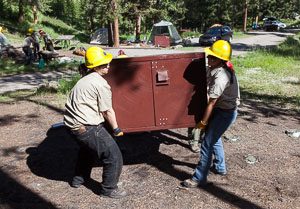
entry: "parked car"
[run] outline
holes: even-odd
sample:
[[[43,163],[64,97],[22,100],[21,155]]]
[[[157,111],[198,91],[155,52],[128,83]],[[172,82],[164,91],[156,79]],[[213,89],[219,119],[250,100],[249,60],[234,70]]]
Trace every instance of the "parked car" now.
[[[286,25],[287,24],[283,23],[276,18],[274,17],[268,17],[263,19],[264,23],[263,21],[263,29],[266,31],[277,31],[281,29],[286,27]]]
[[[208,29],[199,39],[199,44],[202,45],[211,45],[216,41],[222,39],[220,40],[225,40],[229,42],[229,43],[231,42],[233,37],[233,33],[230,27],[229,26],[225,26],[219,25],[217,26],[213,26]]]

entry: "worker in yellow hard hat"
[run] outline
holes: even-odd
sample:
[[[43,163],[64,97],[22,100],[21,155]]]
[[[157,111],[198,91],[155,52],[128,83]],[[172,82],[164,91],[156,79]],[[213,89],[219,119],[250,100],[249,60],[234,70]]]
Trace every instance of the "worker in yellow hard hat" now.
[[[225,161],[224,151],[221,137],[224,133],[236,119],[237,115],[237,110],[239,103],[240,94],[239,89],[239,85],[234,71],[233,66],[230,62],[232,51],[231,45],[227,41],[219,40],[214,43],[211,47],[205,48],[208,64],[207,80],[208,90],[208,103],[202,118],[195,127],[195,129],[199,129],[204,132],[204,137],[201,145],[200,156],[200,160],[191,179],[188,179],[182,182],[183,186],[190,188],[195,187],[207,185],[207,177],[210,169],[214,174],[226,175],[227,171]]]
[[[114,136],[118,137],[124,135],[119,127],[116,118],[115,112],[112,106],[112,94],[110,86],[103,77],[105,74],[109,73],[110,63],[113,57],[112,54],[106,52],[100,47],[93,46],[87,49],[85,55],[85,69],[90,72],[80,79],[71,91],[66,103],[66,111],[64,115],[64,122],[74,135],[80,147],[75,173],[70,186],[77,188],[90,179],[91,171],[94,159],[100,160],[103,165],[102,181],[100,191],[101,196],[113,198],[121,198],[126,196],[126,192],[117,186],[123,165],[122,155],[118,146],[112,137],[103,125],[105,120],[111,126]],[[98,158],[94,158],[94,152]]]
[[[0,26],[0,49],[4,48],[8,46],[9,46],[9,42],[5,35],[3,33],[4,30],[3,27]]]
[[[128,57],[124,51],[123,50],[119,50],[118,53],[117,59],[118,58],[124,58]]]
[[[34,32],[35,32],[33,28],[29,28],[27,31],[26,36],[23,42],[22,48],[25,55],[25,65],[33,64],[31,63],[34,61],[34,57],[33,50],[36,43],[37,42],[34,36]]]
[[[32,35],[33,31],[34,32],[36,31],[32,28],[29,28],[27,31],[27,35]]]

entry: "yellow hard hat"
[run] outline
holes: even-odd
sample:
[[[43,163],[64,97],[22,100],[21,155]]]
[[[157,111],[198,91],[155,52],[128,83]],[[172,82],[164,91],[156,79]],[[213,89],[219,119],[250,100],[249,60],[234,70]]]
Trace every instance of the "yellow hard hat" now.
[[[34,32],[34,29],[33,28],[29,28],[27,32],[27,34],[31,34],[30,35]]]
[[[229,61],[231,59],[232,49],[230,44],[226,41],[222,40],[218,40],[210,47],[205,48],[204,52],[205,50],[206,55],[210,55],[218,58],[222,60]]]
[[[3,29],[0,25],[0,31],[1,33]]]
[[[85,63],[86,67],[91,69],[92,68],[102,65],[110,63],[113,57],[113,55],[109,53],[107,53],[101,48],[96,46],[92,46],[86,50],[85,57]]]

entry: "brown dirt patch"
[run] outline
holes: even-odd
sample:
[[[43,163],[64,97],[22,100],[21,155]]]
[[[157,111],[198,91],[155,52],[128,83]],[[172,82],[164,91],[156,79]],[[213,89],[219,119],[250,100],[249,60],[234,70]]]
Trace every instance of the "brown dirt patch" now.
[[[198,189],[183,189],[179,186],[181,181],[190,177],[198,160],[198,154],[192,153],[188,148],[186,129],[167,130],[158,132],[130,134],[118,141],[124,157],[124,165],[121,177],[124,187],[130,195],[124,199],[116,200],[98,197],[98,191],[102,168],[98,164],[93,170],[92,175],[93,181],[88,184],[77,189],[71,188],[68,183],[72,176],[78,147],[64,128],[51,129],[52,124],[62,121],[62,110],[46,103],[36,103],[29,100],[0,104],[1,111],[0,122],[1,147],[0,178],[0,208],[131,208],[209,208],[213,209],[236,208],[276,208],[280,209],[300,208],[300,184],[299,180],[300,166],[300,140],[289,137],[283,132],[288,129],[299,129],[300,115],[294,112],[278,108],[274,106],[270,107],[258,102],[245,101],[241,108],[237,122],[225,135],[238,135],[240,140],[234,142],[224,141],[228,170],[228,174],[225,178],[210,173],[209,180],[214,183],[206,188]],[[244,157],[250,154],[254,156],[259,160],[254,164],[247,164]]]

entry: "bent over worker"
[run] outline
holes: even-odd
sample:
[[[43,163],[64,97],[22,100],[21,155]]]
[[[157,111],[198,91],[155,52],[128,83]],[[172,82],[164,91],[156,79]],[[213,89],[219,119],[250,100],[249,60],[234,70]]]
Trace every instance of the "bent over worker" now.
[[[41,29],[39,31],[40,36],[43,38],[45,46],[44,45],[44,49],[48,51],[52,51],[53,53],[54,49],[53,42],[51,38],[46,32]]]
[[[195,128],[202,129],[205,133],[201,146],[200,153],[200,160],[191,179],[188,179],[182,182],[183,186],[191,188],[199,186],[203,186],[207,184],[207,177],[210,170],[215,173],[221,175],[226,175],[227,171],[226,169],[224,151],[221,136],[230,126],[236,119],[237,115],[237,108],[239,104],[240,93],[239,92],[239,86],[232,64],[229,62],[231,57],[232,49],[230,44],[223,40],[218,40],[209,48],[205,48],[208,61],[207,81],[208,87],[208,103],[201,121],[197,124]]]
[[[93,46],[87,49],[85,56],[85,66],[89,69],[89,73],[80,79],[72,89],[66,103],[66,111],[64,117],[64,124],[68,127],[75,136],[80,148],[76,165],[76,169],[71,186],[77,188],[90,178],[91,170],[95,158],[103,164],[103,170],[101,187],[100,192],[102,197],[120,198],[126,196],[126,192],[118,188],[117,184],[120,176],[123,164],[123,159],[119,148],[115,141],[103,125],[105,119],[113,130],[115,136],[120,136],[124,134],[118,126],[115,113],[112,104],[112,95],[111,88],[103,76],[109,72],[109,64],[113,58],[112,54],[104,52],[100,47]]]
[[[27,32],[26,37],[24,40],[22,47],[23,51],[25,55],[25,65],[31,65],[34,59],[33,50],[32,52],[32,47],[36,44],[36,40],[35,40],[32,35],[35,31],[33,30],[35,29],[29,28]]]

